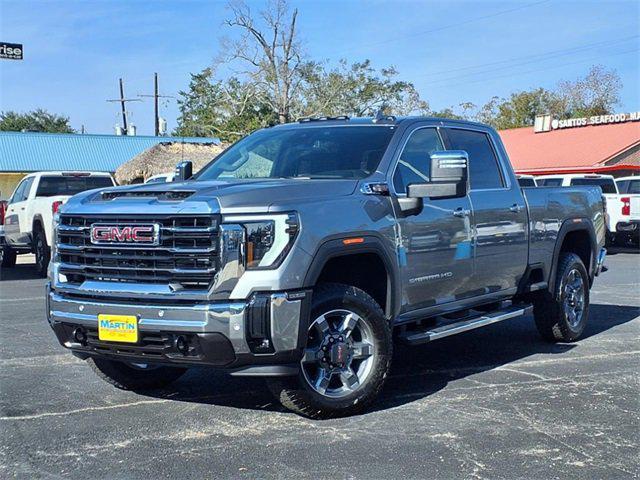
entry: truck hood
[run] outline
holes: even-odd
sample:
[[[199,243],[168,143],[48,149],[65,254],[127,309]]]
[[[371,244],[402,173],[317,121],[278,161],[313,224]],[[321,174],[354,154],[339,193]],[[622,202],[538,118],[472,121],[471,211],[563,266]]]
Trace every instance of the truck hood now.
[[[151,213],[238,213],[243,212],[262,213],[275,209],[279,206],[287,206],[309,201],[318,201],[353,194],[359,181],[350,180],[274,179],[269,180],[235,181],[192,181],[155,184],[144,184],[93,190],[72,197],[65,205],[62,213]]]

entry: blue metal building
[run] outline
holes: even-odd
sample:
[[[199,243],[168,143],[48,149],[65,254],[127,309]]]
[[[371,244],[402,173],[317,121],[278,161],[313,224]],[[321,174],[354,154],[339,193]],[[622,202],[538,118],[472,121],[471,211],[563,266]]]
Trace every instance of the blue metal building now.
[[[219,143],[217,139],[208,138],[182,137],[130,136],[80,134],[62,134],[23,132],[0,132],[0,199],[8,198],[19,181],[24,175],[30,172],[52,170],[75,171],[104,171],[115,172],[117,167],[149,148],[159,143],[166,142]]]

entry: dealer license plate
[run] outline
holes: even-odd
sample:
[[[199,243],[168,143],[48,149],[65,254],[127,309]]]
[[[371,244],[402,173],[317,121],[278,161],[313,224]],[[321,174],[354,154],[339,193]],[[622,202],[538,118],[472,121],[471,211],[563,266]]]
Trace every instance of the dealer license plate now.
[[[118,315],[100,314],[98,317],[98,334],[99,340],[104,341],[131,343],[138,343],[138,330],[137,317],[132,315]]]

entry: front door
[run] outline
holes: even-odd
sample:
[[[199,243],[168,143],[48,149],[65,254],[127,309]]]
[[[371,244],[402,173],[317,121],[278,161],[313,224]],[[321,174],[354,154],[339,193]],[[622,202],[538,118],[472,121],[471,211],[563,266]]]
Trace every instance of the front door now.
[[[472,246],[471,204],[468,197],[456,199],[440,199],[436,200],[424,199],[424,205],[421,212],[415,215],[405,216],[399,213],[397,225],[398,254],[403,286],[402,312],[447,303],[464,296],[467,291],[473,288],[471,282],[473,269]],[[413,183],[424,183],[429,181],[430,167],[430,152],[445,150],[437,127],[419,127],[408,134],[398,157],[393,178],[393,187],[397,196],[406,196],[406,187]]]
[[[27,225],[26,210],[27,201],[33,180],[33,177],[27,177],[18,186],[8,203],[5,218],[5,225],[4,227],[6,240],[8,244],[16,246],[24,246],[30,244],[30,239],[29,235],[30,225]]]

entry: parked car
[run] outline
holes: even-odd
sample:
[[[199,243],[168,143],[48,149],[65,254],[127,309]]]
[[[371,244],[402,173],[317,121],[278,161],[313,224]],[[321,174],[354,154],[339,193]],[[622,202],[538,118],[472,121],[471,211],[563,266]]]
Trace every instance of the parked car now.
[[[169,172],[171,173],[165,173],[152,176],[147,179],[144,183],[146,184],[159,183],[163,183],[172,182],[174,178],[174,172]]]
[[[578,186],[582,185],[597,186],[601,189],[605,199],[607,216],[607,244],[615,244],[617,227],[620,217],[620,198],[614,177],[610,175],[588,174],[565,174],[563,175],[550,175],[538,176],[536,179],[538,186]]]
[[[398,347],[425,343],[533,312],[538,331],[549,341],[573,342],[583,334],[589,313],[589,290],[604,263],[604,207],[600,187],[520,188],[498,133],[488,125],[437,118],[355,118],[310,119],[260,130],[239,141],[191,178],[189,162],[181,164],[171,185],[134,185],[78,194],[62,207],[56,220],[56,254],[51,266],[46,309],[48,320],[61,345],[88,362],[99,376],[119,389],[146,389],[163,387],[180,377],[190,367],[203,366],[223,369],[235,375],[267,377],[271,389],[287,408],[314,418],[349,415],[368,407],[377,397],[390,371],[395,335]]]
[[[640,176],[629,176],[616,179],[616,183],[619,193],[619,203],[617,205],[619,209],[620,215],[616,220],[616,242],[623,245],[630,244],[638,245],[640,242]]]
[[[537,183],[535,177],[531,175],[526,175],[522,174],[524,175],[517,175],[517,180],[521,187],[536,187]]]
[[[52,217],[70,197],[78,193],[97,188],[112,187],[116,185],[111,175],[103,172],[41,172],[29,174],[19,183],[8,202],[4,219],[5,241],[2,266],[6,268],[15,266],[17,254],[35,253],[37,273],[45,277],[51,254],[50,247],[53,243]]]

